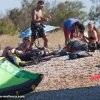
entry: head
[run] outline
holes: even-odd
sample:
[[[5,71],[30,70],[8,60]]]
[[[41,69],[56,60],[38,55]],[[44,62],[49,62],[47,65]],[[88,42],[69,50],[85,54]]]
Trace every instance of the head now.
[[[91,31],[93,30],[94,26],[92,22],[89,22],[88,25],[88,30]]]
[[[73,24],[74,28],[78,34],[79,31],[79,28],[80,22],[78,21]]]
[[[44,1],[43,0],[39,0],[37,3],[37,7],[38,9],[42,9],[44,6]]]
[[[25,47],[26,49],[26,45],[23,43],[19,43],[18,48],[18,49],[23,51],[24,49]]]
[[[26,38],[23,38],[23,43],[26,45],[30,45],[30,40],[27,36]]]
[[[73,24],[76,29],[79,27],[80,23],[78,20],[77,22],[76,22]]]
[[[74,23],[74,27],[77,33],[85,34],[84,33],[85,27],[84,26],[81,22],[78,21]]]
[[[13,55],[12,54],[11,50],[14,49],[9,46],[8,46],[6,47],[5,47],[3,51],[2,56],[5,57],[9,54],[9,55]]]

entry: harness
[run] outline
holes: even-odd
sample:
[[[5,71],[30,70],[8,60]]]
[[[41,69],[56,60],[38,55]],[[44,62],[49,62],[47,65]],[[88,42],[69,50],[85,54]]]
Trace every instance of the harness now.
[[[36,42],[35,40],[35,45],[36,47],[40,47],[39,36],[39,35],[41,31],[42,29],[43,31],[43,26],[44,28],[43,24],[37,25],[33,22],[31,22],[32,37],[36,40],[38,41]]]

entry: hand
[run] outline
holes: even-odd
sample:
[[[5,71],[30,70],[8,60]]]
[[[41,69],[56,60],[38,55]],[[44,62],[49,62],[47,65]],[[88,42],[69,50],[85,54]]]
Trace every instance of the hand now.
[[[7,50],[9,51],[7,52],[10,56],[11,55],[13,54],[11,50]]]
[[[45,18],[43,17],[40,19],[44,22],[49,20],[49,18]]]
[[[13,55],[15,51],[15,50],[16,49],[12,49],[11,51]]]
[[[51,15],[48,15],[47,18],[51,19]]]
[[[46,21],[49,21],[49,18],[46,18]]]

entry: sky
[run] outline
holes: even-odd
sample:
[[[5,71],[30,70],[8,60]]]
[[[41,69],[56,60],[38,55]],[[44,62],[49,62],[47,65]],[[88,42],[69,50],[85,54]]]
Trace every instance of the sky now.
[[[21,1],[23,0],[0,0],[0,13],[4,15],[6,14],[7,10],[10,10],[14,8],[21,8]],[[87,9],[89,9],[91,4],[90,0],[81,0],[84,4],[86,6],[86,11],[90,11],[88,10]],[[63,2],[67,0],[56,0],[57,3],[58,2]],[[46,0],[44,1],[54,2],[55,0]],[[68,0],[71,1],[80,1],[78,0]]]
[[[6,11],[14,8],[20,8],[21,6],[21,0],[0,0],[0,13],[6,14],[4,13],[8,12]]]

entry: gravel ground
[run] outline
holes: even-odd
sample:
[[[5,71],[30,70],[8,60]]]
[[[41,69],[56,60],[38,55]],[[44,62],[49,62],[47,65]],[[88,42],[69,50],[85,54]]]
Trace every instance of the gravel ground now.
[[[100,73],[100,51],[95,51],[92,55],[91,57],[87,57],[73,60],[68,60],[68,56],[66,56],[53,58],[49,61],[39,63],[41,64],[36,65],[28,66],[22,69],[35,73],[40,73],[44,74],[44,78],[43,79],[39,85],[35,90],[34,92],[26,95],[25,100],[100,100],[100,79],[94,80],[96,81],[90,80],[90,76]]]

